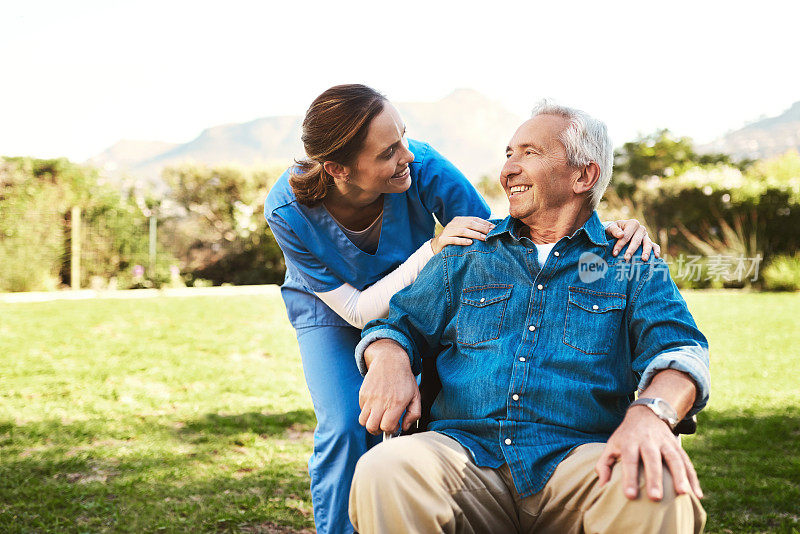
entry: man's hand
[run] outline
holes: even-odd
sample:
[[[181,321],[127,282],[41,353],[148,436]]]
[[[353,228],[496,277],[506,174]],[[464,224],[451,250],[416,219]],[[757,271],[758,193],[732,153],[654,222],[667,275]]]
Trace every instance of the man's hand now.
[[[401,415],[406,411],[403,421],[403,429],[407,430],[421,415],[421,406],[419,389],[411,371],[409,356],[400,345],[390,339],[380,339],[369,345],[365,351],[365,360],[369,368],[359,392],[359,404],[362,410],[358,421],[372,434],[376,435],[382,432],[396,432]]]
[[[622,423],[612,435],[595,467],[601,486],[608,482],[613,467],[619,458],[622,469],[622,483],[625,496],[630,499],[635,499],[638,494],[638,472],[640,457],[644,465],[647,493],[651,500],[658,501],[663,497],[662,478],[662,458],[672,475],[676,493],[683,494],[693,491],[698,498],[702,499],[703,495],[696,472],[687,454],[681,447],[666,423],[660,419],[646,406],[635,406],[630,408]]]

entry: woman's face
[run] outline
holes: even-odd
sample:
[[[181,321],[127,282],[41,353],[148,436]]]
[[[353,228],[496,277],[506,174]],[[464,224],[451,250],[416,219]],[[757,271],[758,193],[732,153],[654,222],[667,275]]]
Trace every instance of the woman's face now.
[[[414,160],[413,154],[409,151],[405,137],[405,125],[395,107],[386,102],[382,111],[370,123],[364,145],[353,164],[349,168],[347,184],[353,193],[365,192],[375,194],[404,192],[410,187],[411,181],[409,164]]]

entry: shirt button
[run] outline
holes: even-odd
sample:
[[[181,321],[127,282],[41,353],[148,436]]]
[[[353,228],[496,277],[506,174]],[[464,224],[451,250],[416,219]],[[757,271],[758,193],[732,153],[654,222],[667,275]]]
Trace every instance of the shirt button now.
[[[553,252],[554,256],[558,257],[559,256],[559,252],[557,251],[555,251]]]
[[[511,445],[512,441],[511,439],[507,438],[506,438],[504,442],[505,442],[506,445]]]
[[[541,290],[543,289],[543,285],[542,284],[538,284],[540,285],[537,285],[537,289]]]
[[[520,357],[519,360],[521,362],[525,362],[526,360],[526,358],[524,357]]]
[[[519,400],[519,396],[518,394],[514,394],[513,396],[512,394],[512,398],[514,401],[518,401]]]
[[[485,298],[481,298],[480,301],[481,303],[485,302],[486,299]]]
[[[592,308],[594,310],[598,310],[599,308],[599,306],[597,305],[593,305]]]
[[[529,331],[535,331],[536,327],[532,325],[528,327]]]

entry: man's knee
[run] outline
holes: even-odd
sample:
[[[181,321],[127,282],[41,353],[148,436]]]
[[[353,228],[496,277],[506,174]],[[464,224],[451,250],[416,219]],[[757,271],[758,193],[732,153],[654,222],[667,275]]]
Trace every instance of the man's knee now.
[[[485,485],[488,474],[480,478],[466,451],[451,438],[430,432],[392,439],[373,448],[362,457],[357,464],[350,494],[350,517],[359,532],[367,533],[468,531],[465,506],[471,506],[472,515],[480,525],[483,516],[490,515],[487,510],[504,512],[504,508],[496,503]],[[499,532],[514,531],[513,527],[492,530],[473,528],[478,531]]]
[[[662,528],[668,528],[673,532],[702,532],[705,524],[706,515],[698,498],[692,493],[678,494],[675,489],[674,479],[668,467],[663,464],[662,491],[662,498],[654,503],[660,514]],[[646,498],[646,484],[644,480],[640,485],[640,498]]]
[[[625,498],[624,502],[631,505],[636,503],[645,504],[651,503],[655,507],[672,507],[676,503],[680,504],[689,499],[683,499],[675,490],[674,479],[667,465],[662,463],[662,498],[655,501],[649,498],[647,482],[644,469],[644,465],[640,462],[639,467],[639,489],[637,499],[631,499]],[[612,477],[612,482],[607,489],[607,491],[613,491],[623,494],[622,478]],[[614,469],[621,469],[621,465],[617,465]]]
[[[647,496],[647,486],[643,467],[640,463],[639,482],[639,492],[637,498],[629,499],[624,496],[621,476],[612,476],[611,482],[603,488],[604,496],[597,500],[585,516],[585,524],[587,531],[604,532],[618,532],[620,528],[636,527],[643,532],[678,532],[682,533],[701,532],[705,523],[705,513],[698,499],[692,494],[676,494],[674,480],[667,466],[663,465],[662,488],[662,499],[654,501]],[[619,463],[614,469],[622,469]]]
[[[350,492],[349,511],[351,521],[357,530],[364,532],[388,532],[387,525],[407,525],[414,517],[408,517],[409,511],[414,508],[411,504],[419,495],[419,491],[415,491],[419,466],[416,464],[413,450],[417,445],[410,436],[393,439],[380,444],[366,452],[359,460],[356,465]]]
[[[377,483],[385,486],[415,467],[407,447],[403,447],[405,439],[397,438],[380,444],[366,452],[359,460],[356,466],[353,482],[353,486],[357,485],[371,485]]]

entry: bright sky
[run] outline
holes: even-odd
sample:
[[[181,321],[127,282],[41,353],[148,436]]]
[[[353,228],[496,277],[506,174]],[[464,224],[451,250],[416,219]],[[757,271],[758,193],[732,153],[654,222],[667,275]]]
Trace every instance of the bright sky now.
[[[369,84],[396,101],[435,101],[457,88],[474,88],[523,116],[543,95],[585,110],[606,121],[617,144],[662,126],[704,142],[763,115],[776,115],[800,99],[799,43],[797,35],[800,5],[797,1],[623,1],[479,2],[472,7],[465,1],[275,1],[89,0],[26,1],[4,2],[0,10],[0,147],[1,155],[66,156],[80,162],[123,138],[187,142],[209,126],[273,115],[301,115],[319,92],[336,83],[357,82]]]

